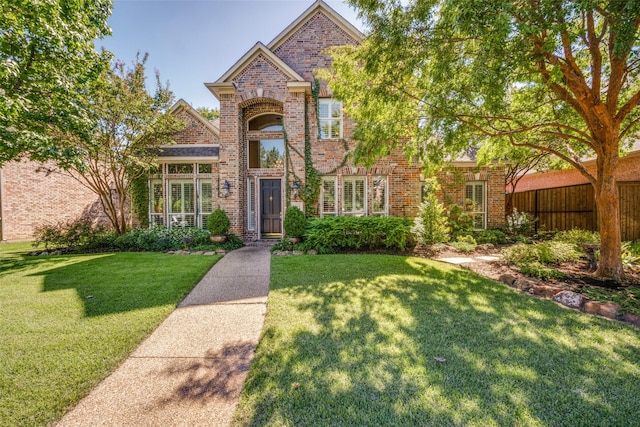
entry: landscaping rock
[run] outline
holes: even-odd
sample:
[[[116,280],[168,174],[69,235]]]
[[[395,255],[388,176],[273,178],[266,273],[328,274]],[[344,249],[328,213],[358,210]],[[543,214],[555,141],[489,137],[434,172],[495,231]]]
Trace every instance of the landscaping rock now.
[[[600,307],[599,303],[596,301],[586,301],[584,305],[584,311],[589,314],[595,315],[599,315],[599,311]]]
[[[625,313],[621,318],[621,320],[632,324],[638,327],[640,327],[640,316],[638,316],[634,314],[629,313]]]
[[[530,291],[530,289],[536,284],[525,278],[519,278],[514,281],[512,286],[515,288],[525,292]]]
[[[476,249],[478,250],[485,251],[489,251],[493,249],[495,249],[495,245],[490,243],[483,243],[485,244],[481,244],[477,245]]]
[[[307,255],[317,255],[318,253],[315,249],[311,249],[306,252]]]
[[[216,252],[214,251],[208,251],[203,253],[205,254],[203,255],[211,256],[216,255]]]
[[[304,255],[304,252],[303,251],[295,250],[292,253],[292,255]]]
[[[558,293],[553,297],[554,300],[568,307],[578,309],[582,307],[584,299],[581,295],[574,292],[565,290]]]
[[[513,275],[507,274],[502,274],[499,278],[498,280],[503,283],[509,286],[513,286],[513,285],[516,280],[516,279]]]
[[[219,255],[223,255],[226,254],[226,251],[224,250],[219,249],[221,250],[216,250],[215,253]]]
[[[604,317],[615,320],[621,308],[620,305],[608,302],[604,303],[595,301],[590,301],[585,303],[584,308],[585,312],[590,314],[603,316]]]
[[[605,302],[607,303],[601,303],[600,308],[600,315],[607,318],[615,320],[621,308],[621,306],[617,304],[609,302]]]
[[[529,289],[529,293],[538,296],[546,298],[553,298],[557,294],[564,290],[561,288],[544,285],[534,285]]]
[[[287,256],[291,255],[291,252],[289,251],[275,251],[271,253],[273,254],[271,255],[280,256]]]

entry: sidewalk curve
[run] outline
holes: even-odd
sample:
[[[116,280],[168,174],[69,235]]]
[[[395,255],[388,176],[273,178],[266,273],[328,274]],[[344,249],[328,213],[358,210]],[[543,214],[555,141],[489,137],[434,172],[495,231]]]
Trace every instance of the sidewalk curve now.
[[[107,378],[60,420],[57,427],[76,426],[225,426],[229,424],[256,348],[263,324],[269,287],[270,267],[270,252],[267,246],[249,246],[228,253],[208,272],[172,314]]]

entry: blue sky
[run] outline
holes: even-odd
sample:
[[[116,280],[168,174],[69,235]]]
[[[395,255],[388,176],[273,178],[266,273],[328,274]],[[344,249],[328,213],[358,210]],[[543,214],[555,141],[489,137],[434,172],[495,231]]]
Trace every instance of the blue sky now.
[[[96,47],[104,47],[114,53],[116,58],[131,63],[138,51],[150,53],[146,68],[151,72],[148,76],[149,83],[154,84],[153,69],[158,69],[163,82],[168,81],[177,99],[182,98],[196,107],[218,107],[218,101],[202,83],[215,81],[223,74],[258,41],[267,44],[312,4],[312,0],[114,0],[113,13],[109,21],[112,31],[112,36],[96,41]],[[325,0],[327,4],[357,27],[363,29],[353,9],[341,1]]]

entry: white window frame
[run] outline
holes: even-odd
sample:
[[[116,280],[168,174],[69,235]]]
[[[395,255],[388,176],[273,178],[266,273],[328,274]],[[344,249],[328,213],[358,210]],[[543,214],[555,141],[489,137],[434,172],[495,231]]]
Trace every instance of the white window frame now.
[[[318,133],[318,137],[320,140],[337,139],[343,138],[343,110],[341,101],[331,98],[320,98],[318,101],[318,122],[319,126]],[[323,123],[330,122],[333,121],[338,121],[339,133],[338,137],[331,136],[333,126],[329,123],[329,134],[324,137],[322,131]],[[328,116],[321,116],[322,105],[327,105]],[[339,109],[339,116],[333,116],[332,114],[337,109]],[[334,107],[337,103],[338,107]]]
[[[213,183],[211,178],[213,171],[213,164],[206,161],[202,162],[194,161],[177,161],[160,164],[159,173],[156,178],[152,178],[148,180],[149,195],[149,226],[162,225],[169,227],[197,227],[206,228],[206,218],[210,212],[204,210],[202,204],[202,188],[203,184],[207,184],[211,185],[211,209],[213,209],[216,197],[213,193]],[[170,203],[171,194],[170,189],[170,184],[178,181],[183,183],[190,182],[193,184],[193,200],[194,206],[193,213],[173,212]],[[153,206],[153,185],[161,182],[163,191],[162,196],[162,212],[156,212],[156,206]],[[169,173],[170,166],[177,164],[191,165],[192,173]],[[206,165],[212,171],[208,172],[201,172],[200,170],[202,165]],[[193,224],[191,224],[184,218],[189,218],[193,214]]]
[[[197,201],[196,206],[196,216],[197,220],[196,225],[201,228],[206,228],[207,224],[207,217],[212,213],[213,209],[214,202],[213,195],[213,184],[211,179],[197,179],[197,184],[196,188],[197,193],[196,196]],[[210,186],[211,208],[205,211],[202,204],[204,191],[203,188],[203,184],[207,184]]]
[[[372,177],[371,184],[371,209],[372,215],[379,216],[388,216],[389,208],[389,180],[387,175],[376,175]],[[375,208],[374,203],[376,180],[379,179],[384,180],[384,209],[381,211],[376,211]]]
[[[342,197],[342,215],[347,216],[367,216],[367,181],[368,181],[366,176],[343,176],[342,181],[342,189],[341,193]],[[345,183],[351,182],[353,186],[352,205],[355,205],[356,195],[356,182],[360,181],[364,182],[363,183],[362,187],[363,191],[362,197],[363,201],[363,206],[362,210],[358,210],[346,211],[345,208],[346,205],[345,200]]]
[[[337,184],[337,176],[326,176],[322,178],[321,184],[320,199],[320,216],[336,216],[338,213],[338,200],[339,200]],[[331,211],[324,210],[325,204],[324,205],[325,197],[325,182],[333,184],[334,204],[334,209]]]
[[[149,197],[149,227],[165,225],[166,207],[166,195],[164,186],[161,178],[148,179]],[[154,184],[159,184],[161,188],[160,200],[154,199]],[[159,210],[157,212],[156,206],[158,201],[160,201]],[[159,218],[160,220],[158,223],[154,218]]]
[[[474,216],[482,216],[482,227],[480,228],[476,227],[476,223],[474,219],[474,229],[476,230],[487,229],[487,181],[467,181],[465,184],[465,204],[467,199],[473,200],[475,206],[479,201],[477,195],[477,191],[478,187],[482,188],[482,197],[480,209],[476,210],[468,211]],[[468,190],[471,186],[471,196],[473,197],[468,197]]]
[[[248,177],[247,180],[247,231],[255,231],[257,227],[256,206],[256,179],[253,177]]]

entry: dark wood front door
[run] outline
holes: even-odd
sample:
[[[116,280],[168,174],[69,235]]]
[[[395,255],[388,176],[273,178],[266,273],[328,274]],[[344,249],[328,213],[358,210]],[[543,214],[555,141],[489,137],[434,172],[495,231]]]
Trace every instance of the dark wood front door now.
[[[281,185],[281,180],[277,179],[264,179],[260,181],[260,192],[261,214],[260,218],[261,222],[261,234],[267,236],[282,235],[282,230],[281,226],[282,220]]]

